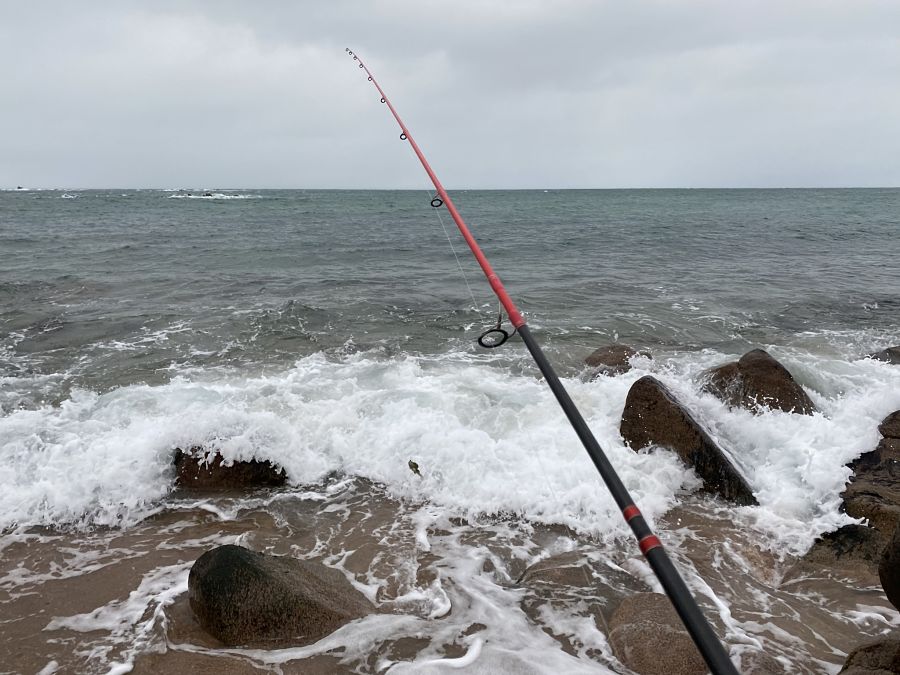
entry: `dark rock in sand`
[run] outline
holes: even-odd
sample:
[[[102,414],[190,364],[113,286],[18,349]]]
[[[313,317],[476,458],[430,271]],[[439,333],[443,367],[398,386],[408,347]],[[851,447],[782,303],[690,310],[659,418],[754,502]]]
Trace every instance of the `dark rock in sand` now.
[[[706,371],[705,375],[708,380],[703,387],[731,406],[742,407],[757,411],[767,408],[809,415],[816,411],[813,402],[785,367],[763,350],[755,349],[743,355],[738,361],[728,363]]]
[[[890,634],[862,644],[850,652],[839,675],[895,675],[900,672],[900,631],[894,631]]]
[[[868,357],[870,358],[892,364],[900,364],[900,346],[895,346],[887,348],[872,354]]]
[[[633,368],[629,360],[636,355],[649,356],[647,352],[640,352],[626,345],[610,345],[597,349],[585,359],[585,364],[598,370],[598,374],[613,375],[624,373]]]
[[[757,503],[748,484],[724,453],[685,407],[681,405],[663,384],[651,376],[646,376],[639,379],[631,388],[627,396],[620,427],[620,433],[627,444],[636,450],[653,445],[669,448],[675,451],[685,463],[692,467],[703,480],[705,490],[718,494],[724,498],[742,505],[753,505]]]
[[[888,599],[896,608],[900,610],[900,524],[895,529],[891,538],[885,548],[879,564],[879,575],[882,586]]]
[[[641,593],[627,597],[610,618],[608,639],[614,654],[623,664],[640,675],[705,675],[708,671],[704,661],[667,597],[656,593]]]
[[[883,438],[875,449],[860,456],[849,465],[854,474],[842,495],[844,502],[844,509],[847,514],[856,518],[867,518],[871,526],[877,529],[885,536],[891,536],[900,521],[900,438]]]
[[[900,438],[900,409],[890,414],[882,421],[878,427],[879,432],[886,438]]]
[[[272,645],[276,643],[295,645],[309,644],[329,634],[347,623],[373,612],[374,608],[365,597],[353,588],[342,573],[316,562],[262,554],[235,545],[226,545],[208,551],[195,562],[189,574],[189,603],[200,625],[207,631],[226,645]]]
[[[245,461],[238,461],[228,464],[223,463],[223,457],[214,451],[208,452],[200,448],[192,448],[187,454],[178,448],[175,453],[174,462],[176,473],[176,486],[201,490],[236,489],[262,487],[277,487],[285,484],[287,479],[284,470],[267,461],[263,462],[257,460]]]

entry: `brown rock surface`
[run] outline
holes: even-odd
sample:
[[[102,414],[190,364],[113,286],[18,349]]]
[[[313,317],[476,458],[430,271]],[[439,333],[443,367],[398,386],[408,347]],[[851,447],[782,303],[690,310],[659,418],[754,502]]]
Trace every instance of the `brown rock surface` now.
[[[785,367],[765,351],[760,349],[755,349],[743,355],[738,361],[727,363],[706,372],[707,381],[705,388],[728,404],[757,411],[767,408],[803,414],[811,414],[816,410],[813,402]]]
[[[685,463],[694,468],[704,482],[704,489],[717,494],[728,500],[744,505],[753,505],[757,503],[748,484],[737,469],[685,407],[681,405],[663,384],[651,376],[641,377],[628,392],[620,426],[620,433],[627,444],[636,450],[653,445],[669,448],[675,451]]]
[[[208,632],[226,645],[265,645],[282,644],[299,645],[312,643],[348,623],[374,611],[372,604],[350,584],[342,573],[316,562],[254,552],[238,546],[226,545],[207,551],[194,563],[189,575],[189,602],[199,624]]]
[[[878,429],[882,436],[889,438],[900,438],[900,409],[886,416],[879,425]]]
[[[607,375],[614,375],[623,373],[629,371],[632,367],[630,361],[631,358],[639,354],[649,356],[646,352],[639,352],[631,347],[617,344],[601,347],[596,350],[585,359],[585,364],[593,368],[597,368],[599,373]]]
[[[849,654],[839,675],[895,675],[900,672],[900,631],[895,631],[888,635],[865,643],[856,648]]]
[[[641,675],[705,675],[708,671],[704,661],[667,597],[656,593],[640,593],[625,598],[611,617],[609,624],[610,630],[608,638],[614,654],[626,666]]]
[[[884,537],[875,529],[857,524],[850,524],[842,527],[835,531],[822,535],[803,558],[804,562],[813,563],[833,569],[850,570],[872,569],[879,561],[884,544]]]
[[[900,524],[895,529],[890,540],[885,548],[879,564],[879,577],[883,588],[888,599],[896,608],[900,609]]]
[[[900,521],[900,439],[890,438],[883,438],[874,450],[863,454],[849,465],[854,474],[842,495],[846,513],[856,518],[867,518],[871,526],[877,529],[885,536],[890,536]]]
[[[608,633],[608,621],[623,599],[634,593],[649,591],[648,585],[627,572],[588,555],[583,551],[574,550],[553,554],[528,566],[516,583],[524,591],[521,606],[527,616],[538,624],[543,622],[544,612],[549,604],[558,607],[585,608],[602,632]]]
[[[544,559],[528,567],[516,583],[524,584],[545,583],[570,587],[589,587],[595,584],[591,568],[587,563],[583,553],[574,551],[554,555]]]
[[[179,487],[202,490],[235,489],[261,487],[276,487],[286,484],[286,475],[284,470],[270,463],[256,460],[235,462],[227,464],[223,462],[222,456],[214,451],[206,451],[201,448],[191,448],[187,453],[177,448],[173,462],[176,472],[175,482]]]

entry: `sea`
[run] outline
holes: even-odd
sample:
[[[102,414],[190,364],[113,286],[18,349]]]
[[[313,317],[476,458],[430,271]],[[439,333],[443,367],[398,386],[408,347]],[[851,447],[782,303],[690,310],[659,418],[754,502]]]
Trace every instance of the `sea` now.
[[[608,620],[623,596],[660,590],[613,502],[518,337],[491,351],[475,343],[482,331],[508,322],[444,208],[432,208],[428,191],[178,189],[49,191],[23,188],[0,191],[0,673],[248,672],[301,673],[629,673],[610,647]],[[745,670],[760,653],[789,673],[836,673],[857,643],[900,627],[900,619],[872,573],[812,567],[802,558],[819,536],[855,521],[839,509],[851,461],[878,444],[878,422],[900,406],[900,368],[867,357],[900,341],[900,189],[548,190],[519,191],[451,190],[450,194],[639,507],[654,527],[738,667]],[[339,570],[381,610],[311,645],[227,649],[198,628],[187,601],[188,572],[197,557],[214,546],[235,543],[269,553],[314,559]],[[648,373],[659,379],[687,406],[743,473],[760,505],[739,508],[701,491],[697,476],[665,447],[632,451],[618,433],[629,386]],[[732,409],[702,389],[703,372],[755,348],[765,349],[786,366],[819,408],[813,416]],[[175,488],[173,453],[198,446],[228,460],[269,460],[287,471],[286,488],[203,494]],[[597,375],[583,364],[594,348],[626,344],[642,352],[623,375]],[[573,559],[585,573],[582,585],[556,585],[527,570]]]

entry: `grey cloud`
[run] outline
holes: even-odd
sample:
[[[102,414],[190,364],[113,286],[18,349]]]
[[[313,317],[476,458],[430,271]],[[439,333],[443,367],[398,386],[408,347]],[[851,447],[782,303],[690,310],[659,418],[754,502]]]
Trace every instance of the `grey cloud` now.
[[[0,152],[0,185],[119,186],[423,187],[424,177],[371,86],[342,50],[349,45],[366,57],[449,187],[557,187],[898,185],[900,144],[900,4],[892,2],[657,2],[380,0],[373,2],[194,2],[2,3],[0,55],[5,65]]]

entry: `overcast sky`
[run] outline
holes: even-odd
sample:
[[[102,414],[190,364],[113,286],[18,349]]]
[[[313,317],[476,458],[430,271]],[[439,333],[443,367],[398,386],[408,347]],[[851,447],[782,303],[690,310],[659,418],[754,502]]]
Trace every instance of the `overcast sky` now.
[[[274,1],[38,2],[1,0],[0,187],[199,187],[424,188],[427,179],[372,86],[343,50],[349,46],[372,68],[447,188],[900,186],[900,1],[796,1],[472,0]]]

